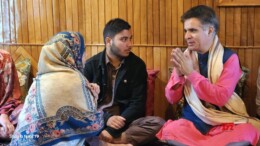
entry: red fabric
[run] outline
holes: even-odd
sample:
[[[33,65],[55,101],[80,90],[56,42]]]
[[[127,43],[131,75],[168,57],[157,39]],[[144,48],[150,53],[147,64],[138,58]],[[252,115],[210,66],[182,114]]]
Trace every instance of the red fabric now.
[[[159,72],[159,70],[155,70],[147,69],[148,76],[147,83],[147,93],[146,108],[146,116],[150,116],[154,114],[154,94],[155,84],[155,80],[157,76],[157,75]]]
[[[232,142],[238,142],[245,141],[249,142],[253,145],[256,145],[257,141],[258,141],[259,135],[258,131],[250,124],[242,124],[234,125],[230,124],[215,126],[217,127],[212,128],[208,134],[204,135],[199,132],[193,124],[193,123],[185,119],[178,119],[180,120],[171,121],[173,120],[168,120],[157,134],[157,138],[161,140],[173,140],[181,143],[186,145],[199,146],[206,146],[210,145],[223,146],[228,144]]]
[[[13,61],[12,60],[11,55],[7,52],[3,50],[0,50],[0,114],[5,114],[10,115],[15,108],[20,105],[21,101],[20,102],[20,97],[21,95],[19,82],[16,69]]]

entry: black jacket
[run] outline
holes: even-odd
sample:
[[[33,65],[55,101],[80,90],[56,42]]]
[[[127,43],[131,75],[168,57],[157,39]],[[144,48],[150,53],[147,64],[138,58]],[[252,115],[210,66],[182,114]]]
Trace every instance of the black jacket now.
[[[117,77],[115,83],[115,95],[114,102],[118,102],[120,110],[120,115],[126,119],[126,125],[122,128],[118,130],[114,129],[110,127],[104,127],[114,138],[120,136],[122,132],[126,129],[131,122],[145,115],[145,109],[147,86],[147,72],[145,63],[141,59],[131,52],[122,65],[117,73]],[[88,60],[86,62],[84,70],[84,74],[90,82],[97,83],[100,87],[100,92],[98,102],[98,104],[102,103],[104,99],[107,86],[107,71],[105,62],[106,48],[104,51],[99,53]],[[113,116],[113,113],[104,113],[104,119],[106,124],[109,117]]]

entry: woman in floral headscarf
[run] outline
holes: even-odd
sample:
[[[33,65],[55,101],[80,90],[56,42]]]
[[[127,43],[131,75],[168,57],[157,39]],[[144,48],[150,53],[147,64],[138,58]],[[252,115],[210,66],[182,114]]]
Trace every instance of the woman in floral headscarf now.
[[[18,115],[19,111],[20,111],[22,106],[20,98],[21,96],[19,82],[16,69],[13,61],[10,54],[6,51],[0,49],[0,139],[9,139],[10,135],[12,135],[14,131],[14,130],[17,120],[14,115]]]
[[[82,67],[82,57],[84,53],[84,42],[83,38],[79,33],[69,32],[61,32],[56,35],[47,43],[43,47],[40,56],[38,66],[38,73],[31,86],[22,111],[18,119],[18,125],[12,138],[11,146],[12,145],[83,145],[85,137],[97,135],[103,127],[102,113],[97,111],[96,104],[96,98],[99,92],[98,85],[89,83],[87,79],[81,74]]]

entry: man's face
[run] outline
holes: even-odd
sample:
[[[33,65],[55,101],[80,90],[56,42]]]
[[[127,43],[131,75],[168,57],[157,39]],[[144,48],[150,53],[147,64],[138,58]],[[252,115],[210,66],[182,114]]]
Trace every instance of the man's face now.
[[[112,54],[113,53],[116,56],[120,58],[123,58],[128,56],[131,51],[132,45],[132,41],[131,43],[132,38],[132,34],[131,30],[122,30],[122,31],[115,35],[113,39],[110,41],[112,41],[110,50]]]
[[[186,20],[185,19],[184,25],[185,35],[185,39],[187,43],[188,47],[189,50],[196,51],[200,53],[205,53],[205,51],[208,51],[209,47],[210,39],[209,30],[209,26],[205,25],[202,25],[198,18],[191,18]]]

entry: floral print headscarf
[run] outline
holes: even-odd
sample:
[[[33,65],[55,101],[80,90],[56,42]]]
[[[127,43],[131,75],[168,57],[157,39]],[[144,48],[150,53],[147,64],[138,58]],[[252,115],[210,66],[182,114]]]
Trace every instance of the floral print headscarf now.
[[[50,45],[55,43],[60,42],[64,45],[66,52],[63,52],[61,53],[62,57],[63,58],[61,58],[63,62],[73,68],[75,68],[81,71],[83,70],[82,57],[83,56],[85,47],[84,46],[84,41],[83,37],[80,33],[76,32],[60,32],[50,39],[51,40],[44,45]]]

